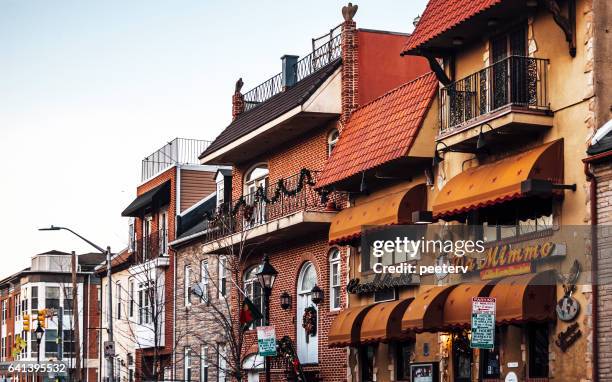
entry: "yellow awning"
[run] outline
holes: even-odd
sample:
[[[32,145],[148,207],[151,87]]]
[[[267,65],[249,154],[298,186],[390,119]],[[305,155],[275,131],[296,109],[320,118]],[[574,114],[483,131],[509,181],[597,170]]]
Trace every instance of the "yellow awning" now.
[[[336,215],[332,221],[329,233],[329,240],[330,244],[344,244],[360,237],[363,226],[380,226],[396,224],[409,224],[411,221],[411,215],[413,211],[422,210],[426,209],[427,198],[426,187],[424,184],[419,184],[407,190],[387,195],[343,210]]]
[[[444,306],[443,323],[443,327],[448,329],[459,328],[468,328],[471,326],[472,300],[473,297],[487,297],[495,284],[492,282],[481,282],[475,283],[460,284],[450,293],[446,299]]]
[[[406,309],[413,299],[408,297],[408,299],[392,301],[378,304],[373,307],[366,315],[362,323],[360,343],[389,342],[387,341],[401,339],[405,336],[401,332],[401,325],[402,317]]]
[[[492,290],[489,296],[496,299],[496,321],[503,324],[518,323],[533,321],[538,322],[555,319],[556,291],[556,283],[554,277],[554,271],[547,271],[543,272],[509,277],[500,280]]]
[[[447,297],[456,286],[433,286],[424,292],[417,295],[412,303],[406,309],[402,319],[402,331],[411,331],[415,332],[432,331],[436,331],[443,326],[443,317],[444,305]]]
[[[491,163],[468,169],[449,180],[438,194],[433,205],[433,215],[440,218],[464,213],[474,209],[496,204],[524,196],[521,190],[521,182],[531,179],[537,179],[560,183],[563,179],[563,147],[561,139],[537,147],[522,153]]]
[[[328,333],[328,347],[342,347],[356,345],[359,343],[359,337],[362,323],[366,314],[373,305],[365,305],[367,306],[362,306],[345,309],[338,314],[332,323]]]

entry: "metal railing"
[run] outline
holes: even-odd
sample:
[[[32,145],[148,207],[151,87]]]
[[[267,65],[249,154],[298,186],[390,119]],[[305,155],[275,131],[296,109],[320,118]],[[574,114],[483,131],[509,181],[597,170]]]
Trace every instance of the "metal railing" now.
[[[510,56],[464,78],[450,84],[440,90],[440,134],[444,134],[454,130],[473,119],[507,106],[511,105],[538,110],[549,110],[547,83],[547,72],[549,60],[522,56]]]
[[[181,138],[176,138],[142,160],[141,173],[141,181],[143,182],[151,178],[170,167],[177,164],[199,164],[199,155],[210,145],[211,141]]]
[[[295,64],[296,82],[300,81],[321,69],[341,56],[341,29],[339,27],[334,28],[327,34],[317,39],[313,39],[313,49],[311,53],[301,59]],[[249,91],[244,93],[243,97],[245,106],[245,111],[247,111],[277,94],[283,91],[282,73],[278,73]],[[324,38],[329,40],[323,43],[317,43]]]
[[[329,192],[325,202],[312,185],[304,184],[301,189],[297,190],[299,183],[299,174],[283,179],[286,190],[296,191],[291,195],[280,194],[276,200],[267,202],[257,197],[255,192],[243,196],[245,204],[240,206],[233,215],[231,211],[240,199],[232,200],[231,204],[227,204],[220,206],[216,214],[210,222],[205,241],[217,240],[232,234],[244,231],[300,211],[328,211],[332,207],[332,211],[346,207],[348,199],[347,194],[339,192]],[[273,200],[276,188],[276,184],[263,188],[263,192],[268,200]],[[319,172],[312,170],[311,175],[315,183]]]
[[[163,230],[163,229],[154,232],[138,240],[135,240],[132,246],[132,249],[136,256],[135,256],[134,260],[136,263],[140,263],[159,258],[168,255],[168,230]]]

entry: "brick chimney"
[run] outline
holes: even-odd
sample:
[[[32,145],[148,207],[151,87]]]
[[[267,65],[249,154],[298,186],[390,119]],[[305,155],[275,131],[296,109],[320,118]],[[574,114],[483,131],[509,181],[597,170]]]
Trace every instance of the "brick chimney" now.
[[[341,9],[344,20],[342,27],[341,47],[342,51],[342,69],[341,71],[342,81],[341,95],[342,111],[340,120],[342,125],[347,121],[351,114],[358,106],[358,79],[359,75],[358,66],[358,37],[356,24],[353,18],[359,6],[349,3]]]
[[[238,78],[240,79],[236,82],[235,91],[232,97],[232,120],[236,119],[238,115],[245,111],[245,104],[244,97],[241,91],[243,84],[242,78]]]

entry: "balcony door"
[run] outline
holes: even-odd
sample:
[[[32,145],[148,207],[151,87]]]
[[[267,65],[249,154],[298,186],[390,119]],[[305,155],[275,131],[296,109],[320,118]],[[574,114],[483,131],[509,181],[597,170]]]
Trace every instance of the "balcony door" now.
[[[152,216],[144,216],[143,222],[142,237],[142,246],[143,260],[146,260],[150,258],[151,244],[149,242],[150,236],[152,229]]]
[[[297,318],[298,322],[297,329],[297,351],[300,362],[304,364],[314,364],[318,363],[318,310],[316,304],[313,303],[311,294],[313,288],[317,283],[317,274],[313,264],[307,261],[303,266],[299,274],[297,293],[298,298],[297,305]],[[307,308],[314,308],[317,312],[316,316],[317,324],[317,328],[314,335],[308,334],[302,325],[304,315]]]
[[[162,210],[159,215],[159,241],[160,255],[167,255],[168,239],[168,210]]]
[[[247,202],[248,207],[245,211],[245,226],[250,227],[258,225],[266,222],[267,212],[267,207],[265,201],[256,199],[256,193],[258,189],[262,189],[267,196],[268,180],[269,171],[267,164],[260,164],[253,167],[245,176],[244,193],[246,204]]]
[[[513,103],[523,104],[527,103],[527,62],[521,58],[527,56],[527,30],[524,25],[496,37],[491,40],[491,56],[493,61],[492,74],[492,105],[494,109]]]

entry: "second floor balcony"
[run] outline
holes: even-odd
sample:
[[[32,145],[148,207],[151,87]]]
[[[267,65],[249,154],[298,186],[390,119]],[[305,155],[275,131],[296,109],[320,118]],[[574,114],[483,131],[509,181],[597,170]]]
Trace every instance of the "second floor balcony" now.
[[[299,174],[281,180],[274,184],[259,188],[255,191],[233,200],[218,207],[216,214],[210,218],[205,240],[212,249],[222,248],[257,239],[270,243],[276,242],[291,230],[293,234],[306,234],[328,226],[336,212],[345,207],[348,200],[347,194],[336,192],[322,194],[315,189],[316,179],[320,172],[312,171],[309,179]]]
[[[451,83],[440,90],[439,100],[440,104],[440,130],[437,140],[444,143],[450,150],[466,152],[475,152],[483,142],[477,142],[485,134],[488,139],[494,140],[500,136],[533,134],[552,126],[552,114],[550,110],[548,88],[548,71],[549,61],[545,59],[519,56],[510,56],[464,78]]]
[[[134,240],[130,243],[130,249],[134,255],[134,262],[137,264],[145,263],[151,260],[161,260],[160,265],[162,265],[166,262],[168,254],[168,230],[164,229],[161,229],[148,235],[146,235],[141,238]]]

